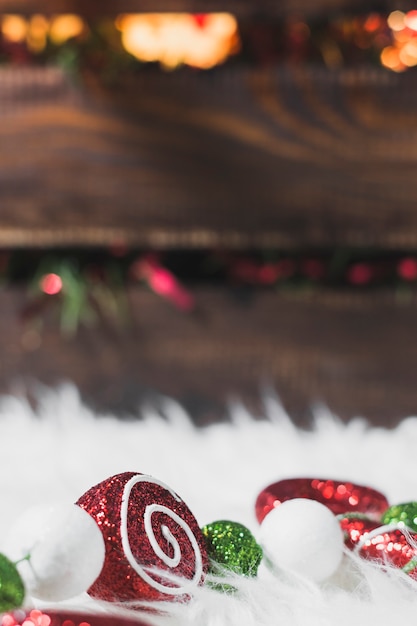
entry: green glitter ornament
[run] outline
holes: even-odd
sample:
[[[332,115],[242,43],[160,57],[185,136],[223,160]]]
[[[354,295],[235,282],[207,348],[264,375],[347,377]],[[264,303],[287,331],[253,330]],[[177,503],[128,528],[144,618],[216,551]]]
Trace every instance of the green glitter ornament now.
[[[12,610],[18,608],[22,605],[24,599],[25,593],[24,585],[16,567],[7,557],[0,553],[0,613]]]
[[[382,524],[401,524],[417,533],[417,502],[411,501],[413,502],[409,502],[391,506],[385,512],[382,517]]]
[[[210,561],[210,572],[218,575],[222,568],[244,576],[256,576],[258,568],[263,556],[262,548],[257,543],[250,530],[240,523],[226,520],[220,520],[207,525],[202,528],[202,532],[206,539],[207,550]]]

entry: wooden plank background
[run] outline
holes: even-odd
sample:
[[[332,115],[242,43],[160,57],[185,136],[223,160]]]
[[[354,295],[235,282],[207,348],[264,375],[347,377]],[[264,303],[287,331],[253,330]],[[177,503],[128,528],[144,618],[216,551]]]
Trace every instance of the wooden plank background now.
[[[2,290],[0,313],[0,392],[32,393],[40,383],[55,385],[69,380],[77,384],[87,402],[101,412],[114,411],[120,415],[136,414],[141,401],[157,402],[158,394],[167,394],[180,401],[200,424],[226,416],[228,402],[233,398],[242,400],[255,415],[262,415],[262,394],[264,385],[272,386],[294,419],[301,424],[307,424],[314,402],[323,402],[345,420],[361,414],[376,424],[392,425],[405,416],[417,414],[417,394],[416,387],[417,353],[416,295],[401,299],[391,292],[369,291],[353,294],[317,290],[313,293],[258,291],[242,300],[242,294],[225,289],[197,286],[193,289],[199,310],[192,316],[174,310],[169,304],[146,290],[138,288],[129,291],[131,316],[129,326],[119,332],[107,321],[92,329],[81,328],[76,338],[65,339],[60,332],[55,309],[51,306],[42,317],[44,325],[23,323],[20,315],[28,299],[24,290],[12,289]]]
[[[57,68],[0,69],[0,245],[105,245],[117,241],[140,246],[163,247],[257,246],[306,247],[349,245],[405,248],[417,246],[417,74],[396,75],[374,67],[333,72],[323,69],[273,69],[262,71],[231,67],[206,74],[185,71],[179,74],[143,73],[128,84],[104,92],[90,86],[72,85]]]
[[[403,249],[417,249],[417,105],[416,73],[396,75],[373,68],[335,72],[315,69],[254,71],[234,66],[210,73],[142,74],[131,83],[103,91],[95,82],[74,85],[56,68],[0,68],[0,245],[5,247],[79,245],[103,246],[120,241],[152,248],[222,246],[233,248],[276,245],[282,248],[356,245]],[[108,323],[91,330],[82,329],[74,340],[63,339],[54,315],[45,314],[42,332],[23,323],[20,316],[27,297],[23,290],[2,287],[0,314],[0,391],[21,391],[37,380],[51,385],[68,378],[78,384],[85,398],[97,409],[130,413],[154,391],[171,394],[189,408],[199,423],[221,418],[230,395],[241,397],[255,413],[260,413],[260,384],[271,383],[294,418],[305,423],[312,402],[321,399],[346,420],[359,412],[377,423],[390,424],[417,411],[417,353],[416,296],[412,290],[404,301],[395,291],[367,290],[358,293],[317,290],[310,294],[261,291],[243,300],[232,290],[199,287],[195,288],[200,313],[189,318],[144,289],[131,291],[132,325],[125,333],[116,333]]]

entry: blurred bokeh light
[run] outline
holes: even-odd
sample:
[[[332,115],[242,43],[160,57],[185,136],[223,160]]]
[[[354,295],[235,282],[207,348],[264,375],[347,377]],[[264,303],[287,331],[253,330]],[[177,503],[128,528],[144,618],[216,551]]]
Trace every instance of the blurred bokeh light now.
[[[392,33],[392,45],[385,47],[381,53],[381,62],[384,67],[396,72],[402,72],[411,67],[417,65],[417,10],[412,10],[406,13],[399,10],[395,10],[388,15],[387,23]]]
[[[142,62],[158,62],[166,68],[174,68],[182,64],[203,69],[208,69],[223,62],[232,54],[238,52],[240,45],[237,22],[234,16],[228,13],[196,14],[176,13],[132,14],[120,15],[116,21],[116,25],[122,34],[122,42],[126,50]]]

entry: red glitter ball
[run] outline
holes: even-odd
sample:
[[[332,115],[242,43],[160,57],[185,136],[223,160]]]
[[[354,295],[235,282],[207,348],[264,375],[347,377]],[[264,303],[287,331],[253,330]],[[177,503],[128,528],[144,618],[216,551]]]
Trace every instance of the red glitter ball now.
[[[21,626],[24,622],[29,623],[35,626],[42,626],[47,623],[51,626],[116,626],[150,626],[149,622],[144,621],[135,617],[134,619],[112,615],[71,612],[66,611],[43,609],[43,610],[18,611],[0,616],[0,626]]]
[[[338,519],[345,538],[345,545],[352,550],[357,546],[359,542],[363,540],[366,534],[380,526],[380,523],[373,520],[363,515],[347,514]]]
[[[296,479],[287,479],[274,483],[262,490],[256,501],[255,508],[257,518],[260,523],[271,510],[287,500],[297,498],[305,498],[317,501],[327,506],[336,516],[349,512],[362,512],[372,519],[379,520],[382,514],[389,506],[388,502],[384,495],[371,488],[351,483],[327,479],[298,478]]]
[[[194,516],[183,501],[166,485],[153,477],[132,472],[126,472],[112,477],[91,488],[76,502],[93,517],[102,531],[106,547],[105,562],[100,575],[88,591],[91,596],[105,601],[122,602],[187,599],[195,587],[203,582],[208,566],[208,559],[203,535]]]
[[[382,527],[373,531],[369,535],[364,541],[363,545],[359,547],[358,553],[361,557],[389,564],[399,568],[403,568],[408,565],[411,560],[417,556],[417,550],[410,542],[407,536],[399,529],[395,529],[387,530]],[[415,543],[417,538],[417,534],[411,534],[410,539]]]

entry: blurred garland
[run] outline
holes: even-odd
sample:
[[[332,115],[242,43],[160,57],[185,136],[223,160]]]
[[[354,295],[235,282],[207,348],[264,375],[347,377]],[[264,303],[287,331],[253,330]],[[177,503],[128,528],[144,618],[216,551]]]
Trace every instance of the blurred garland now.
[[[94,75],[104,82],[112,82],[121,74],[135,71],[143,65],[123,48],[120,35],[111,19],[105,19],[89,25],[81,35],[73,37],[59,43],[55,43],[47,36],[44,48],[38,51],[31,49],[28,41],[8,41],[6,37],[0,37],[0,62],[4,64],[19,65],[34,65],[55,64],[61,67],[74,79],[78,79],[85,73]]]
[[[381,49],[392,44],[392,34],[387,24],[387,16],[382,13],[365,11],[356,15],[339,15],[307,22],[295,17],[280,20],[259,16],[239,22],[240,52],[230,57],[227,62],[251,64],[262,66],[283,63],[295,64],[313,62],[333,68],[343,65],[354,65],[366,63],[380,64]],[[111,18],[102,18],[88,23],[83,33],[58,43],[47,37],[44,47],[40,50],[32,49],[28,41],[11,42],[0,36],[0,63],[23,64],[56,63],[74,77],[93,75],[105,82],[113,82],[120,76],[142,70],[146,67],[160,69],[157,63],[143,64],[123,48],[120,32]]]
[[[316,289],[352,291],[390,289],[405,299],[417,291],[417,253],[391,252],[343,249],[322,251],[267,251],[229,252],[208,250],[204,251],[170,251],[159,253],[125,249],[117,247],[111,250],[62,250],[45,252],[40,250],[4,251],[0,253],[0,277],[3,288],[22,288],[26,296],[20,313],[22,324],[35,326],[41,330],[45,317],[52,314],[57,317],[63,336],[73,337],[81,325],[90,327],[104,322],[120,329],[129,324],[129,289],[141,285],[165,300],[172,306],[186,314],[191,313],[199,307],[194,293],[197,286],[210,286],[225,289],[233,296],[254,295],[261,290],[296,290],[301,293],[309,293]]]

